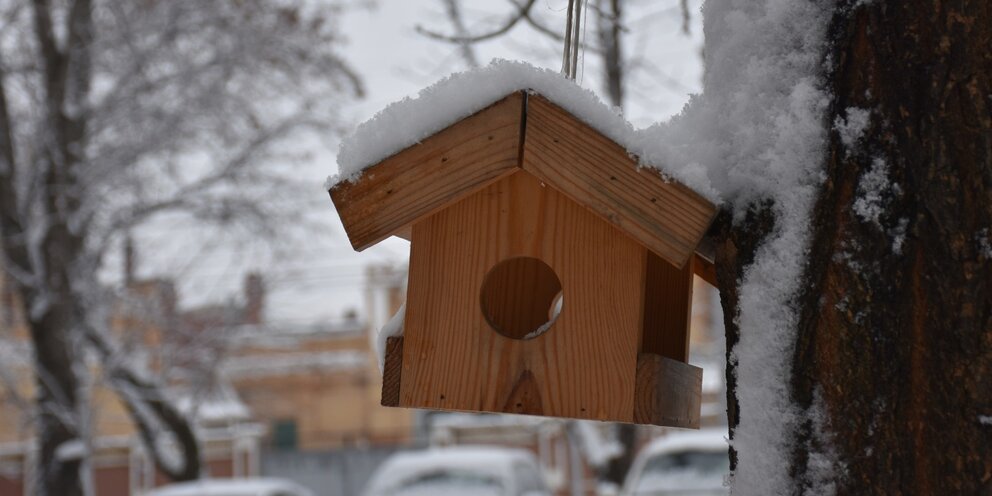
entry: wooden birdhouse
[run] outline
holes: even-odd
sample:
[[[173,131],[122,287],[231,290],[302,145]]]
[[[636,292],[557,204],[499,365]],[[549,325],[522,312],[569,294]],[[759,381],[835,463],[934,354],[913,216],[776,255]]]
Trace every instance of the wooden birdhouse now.
[[[529,414],[698,428],[702,370],[687,364],[693,272],[712,280],[711,265],[694,253],[716,212],[715,206],[687,187],[664,179],[656,170],[640,167],[627,151],[546,98],[534,93],[517,92],[371,167],[357,181],[340,183],[329,190],[354,248],[361,251],[394,234],[411,241],[407,300],[402,338],[390,338],[386,352],[382,403],[387,406]]]

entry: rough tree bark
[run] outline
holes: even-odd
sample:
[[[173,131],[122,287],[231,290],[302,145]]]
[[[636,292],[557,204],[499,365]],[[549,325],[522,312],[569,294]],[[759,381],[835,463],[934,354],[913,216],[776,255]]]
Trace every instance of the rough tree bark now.
[[[992,494],[992,286],[992,5],[986,0],[870,2],[839,1],[830,24],[827,87],[834,97],[825,122],[833,125],[825,158],[825,177],[812,218],[812,243],[798,301],[797,345],[793,359],[791,392],[795,405],[827,414],[825,426],[805,425],[792,434],[795,441],[790,469],[798,495],[817,490],[810,452],[828,448],[837,465],[831,481],[838,494]],[[718,225],[718,270],[730,348],[736,341],[737,283],[774,221],[765,210],[756,207],[752,216],[736,225],[725,219]],[[841,131],[857,115],[868,116],[863,133],[856,140]],[[737,412],[732,368],[728,371],[731,426],[749,412]]]

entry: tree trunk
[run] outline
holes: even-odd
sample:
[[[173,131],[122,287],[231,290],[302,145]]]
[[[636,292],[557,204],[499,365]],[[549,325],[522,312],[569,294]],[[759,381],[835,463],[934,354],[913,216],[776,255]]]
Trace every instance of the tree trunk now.
[[[839,1],[830,25],[827,88],[834,97],[826,120],[833,125],[825,158],[825,177],[812,218],[812,240],[800,294],[791,387],[793,403],[815,414],[791,436],[794,441],[790,471],[798,495],[830,487],[840,494],[992,494],[992,273],[992,5],[987,0],[899,1]],[[729,348],[736,340],[737,284],[772,221],[757,208],[754,216],[736,225],[724,220],[719,226],[719,277],[727,321]],[[828,480],[822,479],[815,453],[827,453],[836,462]],[[729,395],[731,426],[738,422],[736,400],[732,387]]]
[[[29,325],[34,345],[37,389],[39,448],[38,460],[40,472],[38,494],[75,496],[83,494],[80,473],[81,457],[69,459],[61,455],[59,448],[69,442],[83,442],[78,407],[79,379],[76,375],[77,360],[74,355],[67,330],[71,325],[71,309],[64,304],[55,304],[40,318],[31,320]]]
[[[622,49],[623,19],[620,0],[600,0],[597,5],[598,15],[598,33],[602,52],[603,72],[603,87],[609,99],[610,104],[618,108],[624,108],[624,82],[625,66]]]
[[[0,263],[0,269],[10,272],[21,301],[33,344],[37,401],[38,472],[36,493],[42,495],[76,496],[84,493],[84,461],[90,456],[89,407],[85,384],[87,344],[95,345],[115,386],[141,395],[122,396],[157,466],[172,479],[189,480],[200,476],[199,448],[189,422],[163,397],[159,387],[129,370],[112,347],[88,327],[95,312],[85,295],[99,292],[95,265],[88,254],[86,238],[91,217],[82,210],[88,131],[87,108],[90,88],[94,9],[91,0],[75,0],[60,10],[45,0],[34,0],[31,5],[39,75],[43,88],[40,95],[37,155],[32,161],[19,162],[7,97],[6,75],[0,62]],[[166,465],[155,445],[156,439],[167,428],[184,456],[182,466]],[[25,192],[24,183],[16,174],[36,175],[32,192]],[[63,48],[59,46],[58,32],[67,33]]]

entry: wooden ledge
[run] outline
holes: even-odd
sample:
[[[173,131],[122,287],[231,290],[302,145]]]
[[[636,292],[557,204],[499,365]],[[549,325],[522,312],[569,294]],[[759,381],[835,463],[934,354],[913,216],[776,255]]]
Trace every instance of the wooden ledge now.
[[[700,413],[702,386],[702,369],[661,356],[649,353],[641,353],[637,360],[633,423],[696,429],[700,427]],[[403,337],[387,337],[386,345],[381,404],[388,407],[399,407],[402,369]],[[529,389],[517,387],[503,411],[509,413],[541,414],[540,405],[532,405],[530,401],[522,401],[520,390]],[[527,384],[532,389],[534,384]]]
[[[382,390],[381,397],[381,405],[389,407],[398,407],[399,405],[402,368],[403,336],[387,337],[384,360]]]
[[[661,356],[649,353],[641,353],[638,358],[635,391],[634,423],[698,429],[700,425],[700,415],[702,384],[702,369]]]

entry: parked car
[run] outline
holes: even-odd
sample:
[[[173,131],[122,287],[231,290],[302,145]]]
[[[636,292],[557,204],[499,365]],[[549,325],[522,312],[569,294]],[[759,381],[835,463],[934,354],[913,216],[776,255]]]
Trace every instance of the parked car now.
[[[539,469],[537,460],[527,451],[500,447],[478,446],[460,446],[399,453],[392,456],[377,469],[365,490],[366,496],[551,496]]]
[[[727,431],[719,429],[705,429],[695,432],[678,432],[653,440],[639,452],[631,466],[621,492],[621,496],[726,496],[730,492],[724,485],[724,478],[729,472],[729,463]]]
[[[277,478],[245,478],[243,479],[206,479],[197,481],[172,484],[154,489],[144,495],[146,496],[314,496],[311,491],[291,481]]]

